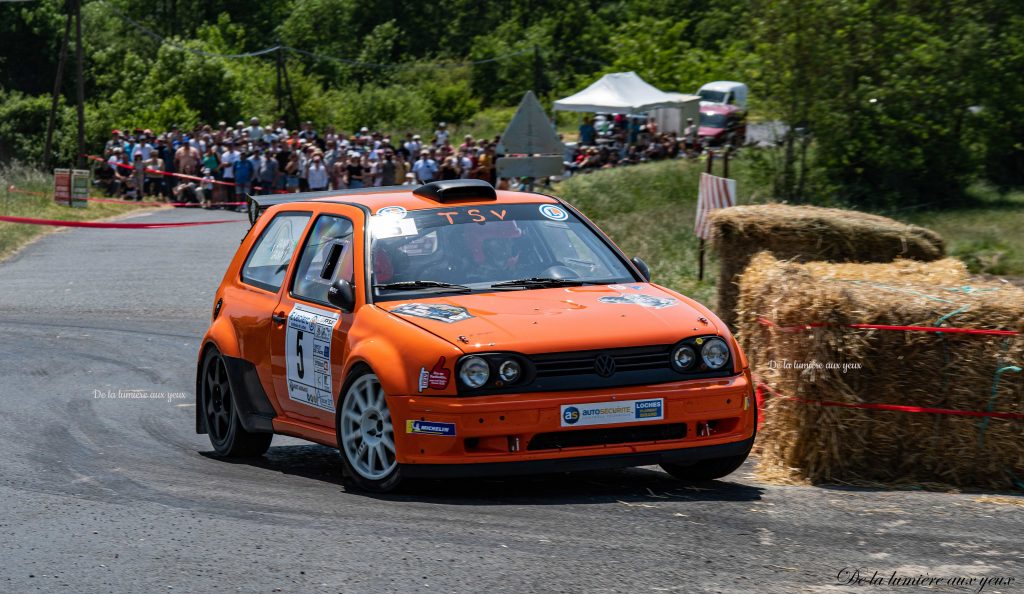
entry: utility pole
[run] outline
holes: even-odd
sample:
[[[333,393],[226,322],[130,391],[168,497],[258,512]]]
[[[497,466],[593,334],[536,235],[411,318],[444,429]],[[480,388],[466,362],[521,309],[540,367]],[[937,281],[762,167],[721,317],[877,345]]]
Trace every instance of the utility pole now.
[[[293,118],[292,122],[288,122],[289,129],[293,127],[293,121],[294,123],[294,127],[299,127],[299,117],[288,75],[286,64],[282,59],[282,70],[285,86],[288,96],[291,117]]]
[[[82,40],[82,33],[81,0],[73,0],[75,9],[76,31],[76,63],[77,105],[77,156],[76,161],[79,168],[84,167],[85,157],[85,130],[84,125],[85,121],[84,106],[84,52]]]
[[[283,105],[282,78],[283,62],[283,49],[279,46],[276,52],[276,91],[277,107],[276,112],[278,118],[284,118]]]
[[[71,12],[68,10],[59,58],[57,71],[55,79],[46,137],[43,159],[43,166],[44,170],[49,170],[51,160],[52,140],[55,123],[56,115],[63,79],[63,72],[67,56],[72,18]]]
[[[533,45],[533,88],[534,94],[538,97],[542,97],[542,66],[539,49],[538,45]]]

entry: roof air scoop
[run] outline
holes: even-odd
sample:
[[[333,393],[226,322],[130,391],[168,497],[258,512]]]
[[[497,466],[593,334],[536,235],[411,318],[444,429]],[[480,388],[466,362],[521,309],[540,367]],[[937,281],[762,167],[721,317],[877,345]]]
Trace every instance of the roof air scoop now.
[[[495,189],[487,181],[471,179],[457,179],[430,182],[419,187],[413,191],[414,195],[440,202],[446,202],[460,200],[497,200]]]

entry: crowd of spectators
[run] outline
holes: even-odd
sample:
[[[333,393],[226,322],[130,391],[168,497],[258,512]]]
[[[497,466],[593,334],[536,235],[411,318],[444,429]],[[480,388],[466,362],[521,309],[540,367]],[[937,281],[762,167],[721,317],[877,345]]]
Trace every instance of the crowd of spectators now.
[[[298,129],[289,130],[283,121],[264,126],[255,116],[246,125],[241,120],[231,127],[222,121],[217,126],[201,125],[186,131],[174,126],[160,134],[146,128],[129,131],[113,130],[102,155],[106,165],[96,168],[96,183],[105,188],[107,195],[138,201],[146,197],[177,203],[195,202],[211,208],[244,202],[246,195],[425,183],[436,180],[466,178],[482,179],[496,185],[495,147],[499,139],[475,139],[467,134],[459,145],[454,145],[444,121],[425,142],[419,134],[409,133],[398,139],[365,127],[350,136],[329,126],[319,132],[309,120]]]
[[[697,156],[704,149],[698,137],[698,126],[689,118],[681,136],[674,131],[659,133],[656,122],[652,119],[643,119],[618,114],[608,117],[601,115],[597,122],[586,116],[579,128],[579,140],[567,157],[567,171],[572,172],[583,172],[651,161]]]
[[[132,200],[148,198],[177,203],[196,203],[208,207],[241,205],[246,195],[425,183],[436,180],[470,178],[486,180],[497,187],[509,187],[508,180],[498,180],[495,165],[499,137],[478,140],[467,134],[457,146],[443,121],[427,139],[410,132],[400,139],[364,127],[350,136],[329,126],[320,131],[308,120],[298,129],[288,129],[282,120],[265,126],[255,117],[229,126],[221,120],[216,127],[206,124],[185,131],[174,125],[159,134],[149,129],[113,130],[102,157],[106,164],[96,168],[96,183],[106,189],[106,195]],[[700,150],[692,120],[680,138],[675,132],[659,133],[654,121],[620,116],[600,117],[596,123],[587,116],[579,129],[579,141],[566,152],[566,174],[571,174],[647,161],[677,158]]]

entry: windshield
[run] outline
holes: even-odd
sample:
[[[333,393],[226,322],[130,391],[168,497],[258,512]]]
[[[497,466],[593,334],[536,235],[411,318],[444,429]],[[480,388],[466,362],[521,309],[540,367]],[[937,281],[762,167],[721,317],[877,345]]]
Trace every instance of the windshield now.
[[[705,112],[700,113],[699,125],[703,127],[718,128],[722,128],[726,127],[726,116],[722,114],[709,113]]]
[[[700,90],[698,93],[702,101],[713,103],[725,103],[726,94],[725,92],[709,90]]]
[[[627,266],[607,244],[569,211],[557,204],[534,204],[452,207],[406,212],[400,206],[381,209],[389,214],[372,216],[370,225],[372,278],[375,300],[406,299],[416,295],[531,289],[572,284],[601,284],[637,281]]]

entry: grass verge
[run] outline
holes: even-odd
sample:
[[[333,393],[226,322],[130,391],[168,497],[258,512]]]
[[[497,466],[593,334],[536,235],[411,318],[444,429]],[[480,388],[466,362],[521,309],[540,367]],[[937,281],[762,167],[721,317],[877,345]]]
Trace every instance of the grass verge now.
[[[0,215],[74,221],[94,220],[118,215],[140,208],[139,206],[90,202],[87,208],[73,208],[56,204],[52,197],[53,180],[51,175],[22,166],[11,166],[0,170]],[[39,236],[56,229],[56,227],[0,222],[0,261],[22,246]],[[22,190],[45,194],[41,196],[9,192],[8,188],[11,184]]]

